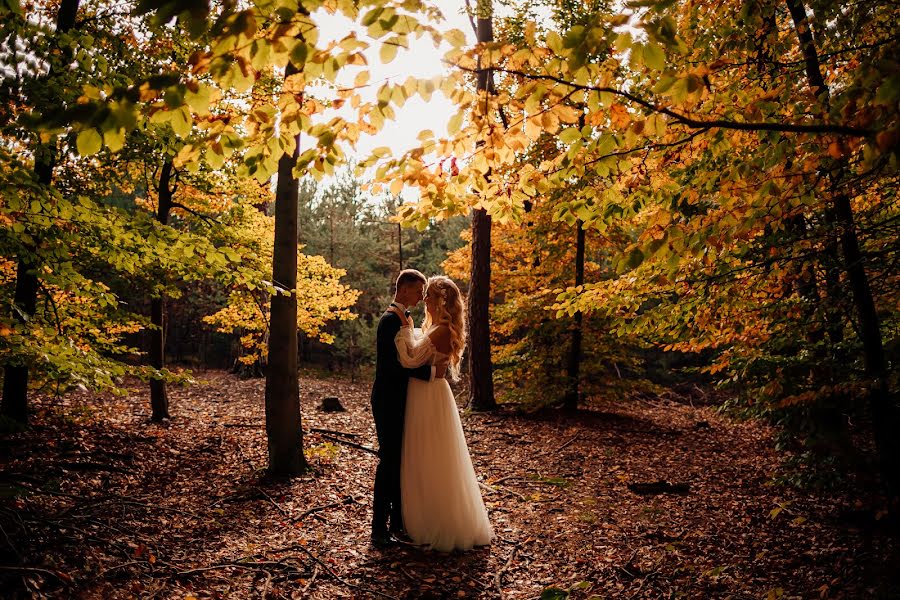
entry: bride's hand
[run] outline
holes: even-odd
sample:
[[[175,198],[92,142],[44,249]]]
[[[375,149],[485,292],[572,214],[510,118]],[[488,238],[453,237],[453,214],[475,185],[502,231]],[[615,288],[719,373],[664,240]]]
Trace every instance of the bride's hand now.
[[[401,327],[411,327],[410,319],[399,309],[395,307],[391,307],[390,310],[400,318],[401,322]]]

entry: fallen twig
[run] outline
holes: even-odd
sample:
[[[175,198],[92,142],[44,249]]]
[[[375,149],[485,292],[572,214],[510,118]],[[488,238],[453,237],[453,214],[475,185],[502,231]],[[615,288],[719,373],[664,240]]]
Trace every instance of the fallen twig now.
[[[356,448],[373,454],[378,456],[378,451],[370,447],[347,440],[343,439],[339,437],[327,434],[320,434],[326,439]]]
[[[261,600],[265,600],[268,593],[272,578],[272,574],[268,571],[264,570],[262,571],[266,574],[266,578],[261,595]]]
[[[518,543],[513,547],[508,559],[505,564],[495,575],[494,581],[498,591],[502,599],[503,592],[502,587],[502,579],[503,575],[509,568],[512,563],[519,548]]]
[[[630,567],[632,562],[641,548],[639,545],[634,551],[627,561],[621,566],[615,567],[633,579],[637,579],[637,576],[629,571],[626,567]]]
[[[318,568],[319,568],[318,564],[313,564],[313,572],[311,577],[301,591],[301,598],[305,596],[313,584],[315,580],[318,573]]]
[[[266,492],[261,488],[255,488],[286,518],[290,518],[289,513],[282,507]]]
[[[491,485],[498,485],[506,481],[514,479],[526,479],[526,477],[519,475],[509,475],[496,480],[491,483]]]
[[[138,560],[134,561],[130,561],[122,564],[116,565],[105,570],[101,573],[101,577],[105,577],[107,573],[123,568],[130,566],[138,565],[149,564],[146,560]]]
[[[508,495],[513,495],[517,497],[522,501],[526,501],[527,499],[524,495],[520,493],[510,489],[504,486],[499,486],[493,487],[479,482],[480,489],[486,490],[490,493],[502,493]]]
[[[561,451],[573,443],[579,438],[580,434],[577,434],[573,436],[573,437],[563,444],[556,449],[556,453]]]
[[[111,464],[89,461],[83,462],[63,462],[58,464],[59,467],[65,470],[84,471],[105,471],[126,474],[131,471]]]
[[[51,576],[63,583],[68,584],[72,583],[72,578],[69,576],[63,573],[46,569],[21,566],[14,566],[0,565],[0,570],[20,572],[26,572],[47,575]]]
[[[354,438],[360,437],[360,435],[355,433],[346,432],[321,428],[312,427],[314,428],[310,428],[310,431],[324,434],[330,434],[349,437]]]
[[[6,532],[4,528],[0,524],[0,531],[3,535],[9,548],[13,550],[13,551],[17,557],[21,558],[21,555],[16,547],[12,542],[9,536]]]
[[[298,522],[311,515],[320,511],[348,504],[352,504],[357,502],[356,498],[351,496],[347,496],[340,501],[314,507],[305,511],[296,517],[292,518],[292,522]]]
[[[305,546],[299,544],[295,544],[289,549],[299,549],[321,566],[325,572],[338,582],[348,587],[393,600],[400,600],[396,597],[376,590],[371,589],[348,582],[339,576],[333,571],[320,559]]]
[[[177,571],[175,575],[182,576],[187,576],[202,572],[233,567],[266,572],[264,567],[278,567],[299,573],[302,573],[296,566],[277,561],[243,562],[232,561],[205,567],[200,567],[184,571]]]

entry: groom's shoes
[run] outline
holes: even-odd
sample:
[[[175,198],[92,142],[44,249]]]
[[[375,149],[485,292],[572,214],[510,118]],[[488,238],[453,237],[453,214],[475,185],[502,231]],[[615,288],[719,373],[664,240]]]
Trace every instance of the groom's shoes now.
[[[391,535],[386,531],[381,531],[377,532],[372,532],[371,537],[371,545],[376,548],[384,548],[391,545],[394,541]]]
[[[414,544],[413,540],[402,530],[390,529],[390,535],[393,540],[402,544]]]
[[[373,532],[371,535],[371,545],[376,548],[384,548],[396,545],[416,545],[406,533],[402,531],[391,530],[390,532]]]

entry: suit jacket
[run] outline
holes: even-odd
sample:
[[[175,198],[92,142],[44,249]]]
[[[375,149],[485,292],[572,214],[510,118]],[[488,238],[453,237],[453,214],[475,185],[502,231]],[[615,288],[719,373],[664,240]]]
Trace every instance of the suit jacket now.
[[[431,379],[431,365],[426,365],[413,369],[408,369],[402,366],[399,360],[394,340],[401,327],[400,317],[390,310],[385,312],[379,320],[376,337],[376,362],[374,383],[372,388],[371,401],[376,420],[386,417],[400,419],[400,426],[405,410],[407,385],[410,376],[427,381]]]

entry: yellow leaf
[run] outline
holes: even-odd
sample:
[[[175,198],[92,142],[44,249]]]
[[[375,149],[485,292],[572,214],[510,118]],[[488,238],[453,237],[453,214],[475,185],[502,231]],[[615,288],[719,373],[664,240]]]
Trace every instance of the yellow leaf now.
[[[396,57],[398,49],[398,45],[395,43],[389,42],[387,43],[383,43],[381,47],[380,54],[381,61],[386,64],[389,63]]]
[[[554,134],[558,131],[559,127],[559,119],[557,115],[553,112],[547,112],[542,115],[541,119],[541,123],[543,128],[547,133]]]
[[[449,43],[455,48],[459,48],[465,45],[467,40],[465,34],[461,30],[457,29],[452,29],[444,34],[444,39]]]
[[[77,137],[76,142],[76,146],[78,151],[81,156],[87,156],[95,153],[99,151],[102,145],[102,139],[95,129],[91,128],[80,132]]]
[[[576,123],[582,114],[582,113],[573,107],[561,103],[553,106],[552,111],[559,117],[560,121],[567,123]]]
[[[103,135],[104,143],[112,152],[116,152],[123,147],[125,138],[125,131],[122,127],[114,130],[105,131]]]
[[[552,30],[547,33],[546,37],[546,41],[547,45],[553,52],[557,54],[561,54],[563,47],[562,40],[558,33]]]
[[[454,135],[460,131],[462,125],[463,117],[464,116],[462,111],[459,111],[450,119],[447,126],[449,134]]]

